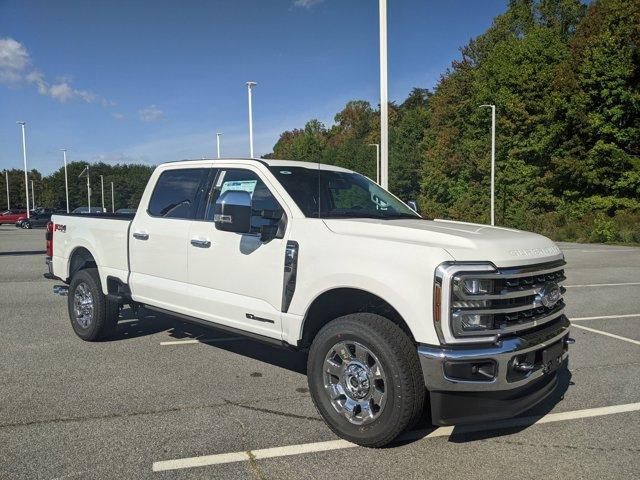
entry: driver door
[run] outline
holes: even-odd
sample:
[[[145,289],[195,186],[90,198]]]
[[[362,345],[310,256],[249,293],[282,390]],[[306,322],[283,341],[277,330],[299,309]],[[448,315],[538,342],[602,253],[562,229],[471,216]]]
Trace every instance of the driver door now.
[[[187,293],[192,316],[228,326],[250,331],[273,338],[281,338],[281,315],[286,238],[261,239],[260,227],[272,225],[285,213],[282,201],[277,198],[256,169],[247,166],[240,168],[220,168],[212,183],[207,202],[201,218],[194,221],[190,228],[188,252],[189,288]],[[215,202],[222,193],[229,190],[239,190],[249,192],[252,202],[251,233],[245,234],[217,230],[213,221]]]

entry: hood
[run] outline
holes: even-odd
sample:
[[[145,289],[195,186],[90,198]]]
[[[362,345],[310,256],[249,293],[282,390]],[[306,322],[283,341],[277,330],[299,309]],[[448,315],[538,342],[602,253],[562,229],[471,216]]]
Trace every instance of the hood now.
[[[420,220],[406,219],[384,220],[361,218],[363,219],[324,219],[325,224],[333,233],[344,235],[374,238],[402,243],[422,244],[426,246],[443,248],[457,261],[490,261],[499,267],[507,267],[534,264],[562,259],[562,253],[552,240],[540,235],[514,229],[446,220]]]

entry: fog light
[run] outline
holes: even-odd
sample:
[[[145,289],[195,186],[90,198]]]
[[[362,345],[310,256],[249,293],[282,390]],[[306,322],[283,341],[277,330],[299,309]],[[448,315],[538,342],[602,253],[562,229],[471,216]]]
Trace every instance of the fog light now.
[[[494,379],[496,375],[496,366],[495,361],[487,360],[486,361],[472,362],[445,362],[444,367],[445,374],[448,378],[461,380],[478,381],[490,381]]]

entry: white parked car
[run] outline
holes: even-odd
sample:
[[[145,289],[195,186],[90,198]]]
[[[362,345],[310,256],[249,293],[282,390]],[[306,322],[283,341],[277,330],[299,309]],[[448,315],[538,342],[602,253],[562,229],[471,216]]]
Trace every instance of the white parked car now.
[[[545,399],[557,385],[558,368],[563,367],[571,341],[563,304],[564,258],[558,246],[543,236],[512,229],[458,222],[427,220],[366,177],[339,167],[279,160],[237,159],[184,161],[164,164],[154,170],[134,217],[90,217],[55,214],[48,238],[48,277],[64,281],[53,289],[68,296],[71,325],[80,338],[91,341],[107,337],[116,327],[119,305],[128,303],[171,314],[179,318],[236,332],[267,342],[308,350],[308,383],[315,406],[332,430],[345,439],[365,446],[382,446],[416,423],[428,404],[432,423],[442,425],[491,420],[516,415]]]

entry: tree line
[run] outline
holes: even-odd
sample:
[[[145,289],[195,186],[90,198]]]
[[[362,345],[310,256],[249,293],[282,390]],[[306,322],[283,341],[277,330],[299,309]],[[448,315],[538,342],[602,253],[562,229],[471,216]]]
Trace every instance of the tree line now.
[[[102,206],[101,175],[104,181],[104,198],[105,208],[110,212],[112,207],[111,182],[115,183],[113,201],[115,209],[124,208],[137,208],[142,194],[154,167],[140,164],[123,164],[111,165],[103,163],[92,163],[90,167],[91,206]],[[33,179],[33,195],[36,207],[43,207],[56,210],[66,210],[65,181],[64,166],[45,177],[35,169],[28,172],[29,202],[33,209],[31,181]],[[87,205],[87,182],[85,176],[79,177],[88,162],[75,161],[68,163],[67,169],[68,173],[69,199],[70,209]],[[9,197],[12,208],[26,208],[24,171],[16,169],[8,170],[9,190]],[[6,182],[0,200],[0,209],[4,209],[7,205]]]
[[[403,199],[416,199],[425,216],[488,223],[490,212],[490,112],[481,104],[495,104],[497,109],[496,198],[496,222],[500,225],[536,231],[560,240],[619,242],[640,242],[640,0],[598,0],[586,5],[577,0],[512,0],[505,13],[495,18],[491,27],[461,49],[461,59],[454,61],[432,92],[421,88],[414,89],[402,103],[389,106],[389,189]],[[317,120],[311,120],[302,128],[284,132],[269,157],[337,164],[375,178],[375,149],[368,144],[379,142],[379,111],[364,100],[350,101],[335,117],[335,124],[327,127]]]

